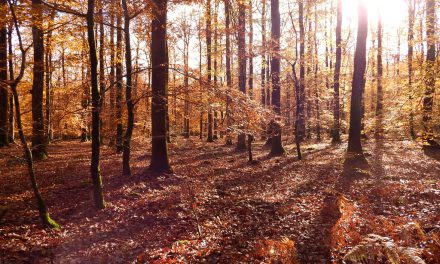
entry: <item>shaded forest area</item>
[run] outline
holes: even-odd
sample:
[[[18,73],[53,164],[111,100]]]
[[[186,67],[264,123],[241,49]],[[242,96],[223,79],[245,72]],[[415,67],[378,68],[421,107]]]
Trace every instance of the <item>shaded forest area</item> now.
[[[0,263],[440,263],[440,109],[438,88],[440,63],[439,8],[435,0],[350,1],[346,0],[201,0],[195,1],[141,0],[79,0],[63,1],[41,0],[0,0]]]

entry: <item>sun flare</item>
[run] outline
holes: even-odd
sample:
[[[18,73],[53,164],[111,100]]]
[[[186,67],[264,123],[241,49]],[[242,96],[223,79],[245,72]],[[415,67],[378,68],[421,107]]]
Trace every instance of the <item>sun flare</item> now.
[[[382,15],[382,19],[384,24],[390,28],[394,28],[398,27],[406,20],[407,14],[407,7],[405,1],[403,0],[342,0],[343,4],[343,8],[345,12],[346,17],[353,20],[357,18],[357,14],[358,2],[363,1],[367,7],[369,15],[370,20],[370,24],[376,22],[380,14]]]

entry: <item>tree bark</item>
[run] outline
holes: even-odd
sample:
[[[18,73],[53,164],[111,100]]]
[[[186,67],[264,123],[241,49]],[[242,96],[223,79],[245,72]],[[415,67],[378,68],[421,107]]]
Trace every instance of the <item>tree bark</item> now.
[[[238,4],[238,49],[239,71],[239,88],[242,93],[246,95],[246,41],[245,37],[246,33],[245,31],[246,27],[246,3],[243,1],[239,1]],[[246,133],[240,132],[238,136],[237,143],[237,150],[246,150]]]
[[[434,139],[433,122],[432,117],[434,98],[435,93],[436,73],[435,65],[436,61],[436,39],[435,30],[436,16],[435,14],[436,10],[435,6],[437,2],[434,0],[426,0],[426,27],[427,49],[426,63],[425,76],[425,91],[423,101],[423,126],[424,130],[423,135],[423,140],[424,146],[439,146]]]
[[[154,5],[157,7],[154,13],[154,17],[151,22],[151,29],[152,33],[151,38],[152,75],[152,152],[150,170],[161,173],[171,171],[168,158],[167,138],[166,117],[168,110],[167,106],[168,68],[167,43],[167,10],[168,0],[153,0]]]
[[[332,142],[337,143],[341,142],[340,133],[340,78],[342,55],[342,38],[341,34],[342,26],[342,0],[338,0],[337,5],[337,14],[336,37],[336,58],[334,76],[334,80],[333,87],[334,91],[333,114],[333,125],[332,138]]]
[[[123,50],[122,43],[123,33],[121,29],[121,16],[117,15],[116,20],[116,26],[117,24],[116,33],[116,76],[116,119],[117,124],[116,127],[116,149],[117,153],[121,153],[123,150],[123,129],[122,118],[123,84]]]
[[[96,209],[105,209],[105,204],[103,192],[102,179],[100,171],[100,140],[101,142],[100,133],[100,94],[98,80],[98,62],[94,29],[94,14],[95,0],[88,0],[87,17],[86,15],[87,25],[87,31],[89,48],[91,81],[92,99],[92,147],[91,170],[91,174],[94,191],[94,201]]]
[[[42,160],[47,158],[46,141],[44,130],[43,100],[44,82],[44,32],[42,27],[43,21],[43,5],[41,0],[32,0],[32,30],[34,53],[33,79],[32,92],[32,122],[33,126],[32,133],[32,152],[35,159]]]
[[[230,134],[231,130],[232,123],[231,114],[231,103],[230,92],[232,88],[231,62],[231,39],[230,34],[231,36],[230,20],[231,4],[230,0],[225,0],[225,21],[226,41],[225,46],[226,50],[225,52],[226,76],[227,88],[226,111],[226,120],[227,124],[226,133],[226,145],[232,145],[232,139]]]
[[[9,103],[8,88],[6,84],[8,79],[7,68],[7,61],[8,63],[7,54],[7,28],[6,19],[2,18],[0,21],[0,147],[4,147],[9,145],[9,139],[8,132],[9,134],[8,119]],[[2,0],[0,3],[2,10],[6,7],[6,0]]]
[[[375,137],[377,138],[382,136],[382,132],[383,106],[383,87],[382,83],[383,73],[383,66],[382,55],[383,51],[382,42],[383,35],[382,20],[381,14],[379,14],[378,23],[378,38],[377,61],[377,84],[376,113],[375,111],[376,119],[376,124]]]
[[[352,85],[350,116],[350,124],[348,146],[348,152],[363,158],[363,151],[361,141],[362,117],[361,109],[362,107],[362,97],[365,86],[366,56],[366,42],[368,31],[368,19],[366,5],[360,1],[358,9],[358,29],[354,62],[354,67]]]
[[[281,97],[280,74],[280,38],[281,26],[280,21],[279,0],[271,0],[271,44],[272,50],[271,70],[272,86],[272,106],[274,111],[277,115],[281,115]],[[271,149],[271,155],[277,155],[284,154],[285,151],[282,145],[281,131],[281,127],[279,123],[274,120],[273,123],[274,124],[272,132]]]
[[[305,39],[304,16],[304,0],[299,0],[298,4],[299,6],[299,20],[300,42],[300,74],[299,82],[300,86],[298,98],[299,100],[297,103],[299,104],[298,111],[298,140],[303,141],[305,137],[305,130],[306,132],[305,123],[305,111],[304,113],[305,107]]]
[[[131,142],[134,124],[134,107],[132,99],[132,59],[130,37],[130,17],[127,5],[126,0],[122,0],[122,4],[124,15],[124,28],[125,50],[126,74],[126,93],[127,115],[127,127],[124,139],[123,150],[123,175],[131,175],[130,164]]]
[[[408,10],[408,78],[409,100],[410,105],[409,124],[410,135],[413,140],[416,139],[416,134],[414,126],[414,117],[413,94],[413,68],[414,46],[414,34],[415,12],[415,0],[407,0]]]
[[[211,0],[207,0],[206,3],[206,30],[206,38],[207,60],[207,79],[208,89],[211,89],[212,69],[211,60],[212,62],[212,39],[211,10]],[[208,108],[208,132],[207,141],[209,142],[213,142],[213,117],[211,105],[209,105]]]

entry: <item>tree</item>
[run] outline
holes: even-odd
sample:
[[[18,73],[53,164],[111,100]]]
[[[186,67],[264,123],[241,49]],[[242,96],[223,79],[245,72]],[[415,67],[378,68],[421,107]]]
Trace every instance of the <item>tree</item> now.
[[[410,106],[409,123],[409,127],[411,138],[414,140],[416,137],[414,126],[414,120],[413,97],[413,68],[414,46],[414,34],[415,12],[415,6],[416,0],[407,0],[408,10],[408,78],[409,100]]]
[[[130,31],[130,17],[128,9],[126,0],[122,0],[122,5],[124,16],[124,28],[125,50],[126,76],[126,93],[127,115],[128,115],[127,122],[127,127],[124,139],[123,148],[123,175],[131,175],[130,166],[131,140],[134,124],[134,106],[132,96],[132,56],[131,52]]]
[[[37,204],[40,219],[44,227],[58,229],[61,227],[50,217],[46,204],[40,191],[38,186],[34,168],[34,162],[32,152],[28,145],[23,129],[20,104],[17,88],[18,85],[22,79],[25,71],[26,65],[26,54],[27,50],[23,46],[21,35],[19,30],[19,26],[18,22],[13,5],[10,1],[9,4],[17,36],[19,47],[21,54],[21,60],[20,69],[19,73],[16,78],[12,80],[8,83],[10,87],[14,100],[16,119],[18,131],[21,143],[24,151],[25,157],[27,163],[28,173],[33,191]],[[2,85],[7,84],[0,79],[0,84]]]
[[[348,145],[348,152],[357,156],[363,158],[363,151],[361,141],[361,131],[362,115],[361,111],[362,105],[362,97],[365,86],[366,58],[366,43],[368,31],[368,19],[367,10],[364,2],[360,0],[358,8],[358,28],[354,61],[354,65],[351,96],[350,119],[350,123]]]
[[[167,106],[168,68],[167,43],[167,12],[168,0],[152,0],[155,6],[151,23],[151,29],[152,33],[151,38],[152,79],[152,152],[151,157],[150,170],[161,173],[166,172],[171,172],[171,168],[169,164],[167,142],[166,115],[168,110]]]
[[[375,116],[376,114],[376,127],[375,136],[379,138],[382,134],[382,130],[383,108],[383,87],[382,83],[383,73],[382,50],[383,52],[382,42],[383,32],[382,23],[382,19],[381,14],[379,14],[378,23],[377,33],[378,37],[377,58],[377,92],[376,111]]]
[[[123,58],[123,52],[122,43],[123,33],[121,29],[121,16],[117,14],[116,21],[116,62],[115,66],[116,72],[116,114],[115,112],[117,125],[116,130],[116,151],[120,154],[123,150],[123,135],[122,114],[122,103],[123,97],[122,99],[123,89],[123,64],[122,66]]]
[[[342,55],[342,39],[341,35],[342,25],[342,0],[338,0],[337,5],[337,14],[336,37],[336,58],[334,74],[334,80],[333,87],[334,91],[333,114],[333,123],[332,138],[332,142],[337,143],[341,142],[340,133],[340,78]]]
[[[434,139],[433,124],[432,115],[434,100],[435,89],[436,79],[436,71],[435,67],[436,61],[436,39],[435,30],[436,16],[435,14],[436,10],[435,6],[437,2],[434,0],[426,0],[426,27],[427,49],[426,63],[425,78],[425,91],[423,101],[423,129],[424,127],[423,138],[424,146],[434,146],[438,147],[439,145]]]
[[[105,204],[102,183],[102,178],[100,172],[100,144],[101,140],[100,133],[100,94],[98,80],[98,60],[97,56],[95,35],[94,28],[94,14],[95,0],[88,0],[86,20],[87,22],[87,31],[89,48],[91,81],[92,99],[92,146],[91,169],[91,176],[93,184],[95,209],[105,209]]]
[[[230,0],[225,0],[225,29],[226,33],[225,54],[226,78],[227,88],[226,109],[227,127],[226,134],[227,132],[226,139],[226,145],[232,145],[232,140],[230,134],[232,124],[230,115],[231,109],[231,103],[230,94],[232,87],[231,63],[231,52],[230,21],[231,4]]]
[[[39,160],[47,158],[46,141],[44,126],[43,103],[44,79],[44,29],[42,28],[43,20],[43,5],[41,0],[32,0],[32,30],[34,53],[33,77],[32,94],[32,118],[33,122],[32,139],[32,151],[34,158]]]
[[[271,20],[272,24],[271,29],[271,40],[272,54],[271,67],[272,89],[272,104],[274,112],[278,115],[282,114],[281,113],[281,97],[280,74],[280,36],[281,26],[280,21],[279,0],[271,0]],[[285,151],[282,145],[281,128],[279,124],[275,121],[273,121],[274,126],[272,131],[271,150],[271,155],[279,155],[284,153]]]
[[[304,16],[304,0],[298,0],[299,24],[300,46],[300,75],[299,81],[300,87],[298,97],[299,101],[296,103],[299,105],[297,109],[298,113],[298,124],[297,128],[298,130],[298,140],[300,141],[304,140],[306,128],[305,127],[305,112],[304,114],[305,106],[305,64],[306,66],[305,59],[305,39]]]
[[[5,18],[1,18],[0,21],[0,81],[2,84],[0,87],[0,147],[4,147],[9,145],[9,141],[8,130],[9,130],[8,123],[8,112],[9,110],[8,105],[9,101],[8,90],[6,84],[5,84],[8,78],[7,73],[7,27],[7,22]],[[2,0],[0,3],[0,9],[2,10],[6,9],[6,0]]]
[[[246,33],[245,31],[246,27],[246,5],[245,0],[239,0],[238,3],[238,49],[239,71],[239,90],[244,94],[246,94],[246,41],[245,37]],[[240,132],[238,136],[237,143],[237,150],[246,150],[246,133]]]
[[[207,80],[208,88],[211,89],[212,69],[211,60],[212,62],[212,39],[211,10],[211,0],[207,0],[206,3],[206,37],[207,59]],[[209,105],[208,108],[208,132],[207,141],[209,142],[213,142],[213,115],[211,105]]]

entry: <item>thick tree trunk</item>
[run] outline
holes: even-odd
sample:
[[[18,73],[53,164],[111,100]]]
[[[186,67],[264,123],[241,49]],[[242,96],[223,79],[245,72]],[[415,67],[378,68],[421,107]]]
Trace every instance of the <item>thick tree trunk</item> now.
[[[43,5],[41,0],[32,0],[32,30],[34,53],[33,79],[32,92],[32,122],[33,126],[32,135],[32,152],[35,159],[41,160],[47,158],[46,141],[44,130],[43,100],[44,82],[44,32],[42,27],[43,21]]]
[[[94,29],[94,12],[95,0],[88,0],[87,18],[86,16],[87,24],[88,42],[89,46],[90,66],[92,98],[92,147],[91,170],[91,174],[94,190],[94,201],[96,209],[105,209],[105,204],[103,192],[102,179],[100,171],[100,98],[100,94],[98,80],[98,60],[96,52],[96,43]]]
[[[432,117],[434,98],[435,93],[436,73],[435,65],[436,61],[436,37],[435,33],[436,13],[435,15],[436,10],[435,6],[437,2],[434,0],[426,0],[426,27],[427,49],[426,63],[425,78],[425,90],[423,102],[423,126],[424,130],[423,135],[423,141],[425,146],[439,146],[434,140],[433,123]]]
[[[126,0],[121,0],[124,13],[124,27],[125,51],[126,73],[126,93],[127,115],[127,127],[124,139],[123,150],[123,175],[131,175],[130,164],[131,142],[134,124],[134,107],[132,99],[132,59],[130,37],[130,18],[127,5]]]
[[[360,2],[359,4],[358,17],[358,28],[356,48],[354,60],[354,68],[352,86],[350,116],[350,124],[348,146],[348,152],[363,157],[363,151],[361,141],[362,117],[361,109],[362,107],[362,97],[365,86],[366,56],[366,43],[368,31],[368,21],[367,10],[364,3]]]
[[[282,114],[281,113],[281,97],[280,74],[280,38],[281,26],[280,21],[279,0],[271,0],[271,20],[272,24],[271,29],[271,38],[272,54],[271,66],[272,88],[272,104],[274,112],[278,115]],[[281,127],[278,122],[274,120],[273,124],[271,146],[271,155],[277,155],[284,154],[285,151],[282,145],[281,131]]]
[[[338,0],[337,5],[337,14],[336,37],[336,58],[334,76],[333,90],[334,88],[333,116],[332,142],[337,143],[341,142],[340,133],[340,78],[342,55],[342,39],[341,35],[342,25],[342,0]]]
[[[2,18],[0,21],[0,147],[4,147],[9,145],[9,138],[8,134],[9,130],[8,123],[9,99],[8,92],[8,88],[6,84],[8,78],[7,69],[7,61],[8,63],[7,54],[7,34],[6,19]],[[0,5],[2,9],[6,7],[6,0],[1,0]]]
[[[161,173],[171,171],[168,158],[167,138],[166,117],[168,111],[167,106],[168,94],[167,96],[168,78],[167,34],[167,10],[168,0],[154,0],[153,2],[157,8],[154,13],[154,18],[151,23],[151,29],[152,33],[151,38],[152,75],[152,152],[150,170]]]
[[[246,30],[246,3],[243,1],[239,1],[238,6],[239,6],[238,15],[238,49],[239,71],[239,88],[242,93],[246,95],[246,41],[245,37],[246,33],[245,28]],[[246,133],[240,132],[238,136],[237,143],[237,150],[246,150]]]
[[[121,29],[121,16],[117,15],[116,20],[117,29],[116,30],[116,39],[117,37],[116,44],[116,79],[117,82],[116,87],[116,123],[117,121],[116,130],[116,149],[119,154],[123,151],[123,129],[122,118],[123,84],[123,50],[122,43],[123,33]]]

